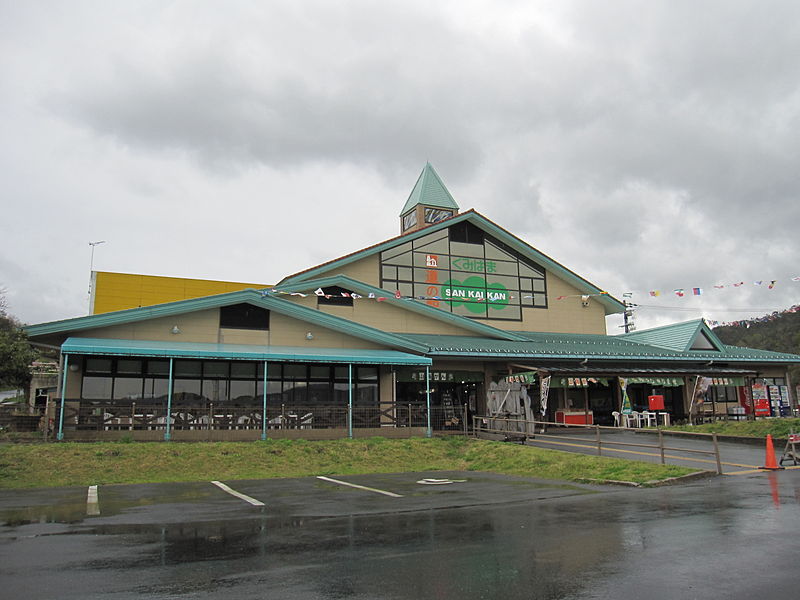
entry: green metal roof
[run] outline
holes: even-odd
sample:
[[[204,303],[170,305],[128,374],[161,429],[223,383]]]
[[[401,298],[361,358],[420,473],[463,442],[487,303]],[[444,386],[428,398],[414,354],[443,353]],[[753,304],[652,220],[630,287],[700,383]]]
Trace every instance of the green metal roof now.
[[[630,340],[678,351],[689,351],[698,339],[703,336],[718,350],[722,350],[725,346],[707,325],[703,319],[689,321],[640,331],[631,332],[620,336]]]
[[[373,255],[464,221],[468,221],[505,243],[558,277],[571,284],[582,293],[593,295],[595,300],[604,306],[606,314],[613,314],[623,312],[626,306],[620,301],[528,244],[474,210],[470,210],[438,223],[391,239],[287,277],[279,282],[278,287],[294,284],[329,273],[333,270]]]
[[[453,209],[457,211],[459,208],[452,196],[431,164],[427,162],[409,196],[400,214],[402,216],[418,205],[422,205],[434,207]]]
[[[607,361],[649,361],[656,362],[695,361],[725,363],[800,363],[800,356],[796,355],[728,346],[723,346],[723,351],[703,351],[699,350],[677,351],[629,340],[622,336],[550,333],[516,332],[525,337],[527,341],[508,341],[468,336],[458,336],[423,334],[401,334],[406,338],[427,346],[429,356],[455,356],[477,358],[486,358],[588,359]]]
[[[409,340],[384,331],[306,307],[290,301],[263,294],[255,290],[244,290],[234,292],[150,306],[81,317],[29,326],[25,328],[29,337],[33,338],[46,335],[69,333],[181,314],[242,303],[249,303],[300,320],[374,343],[404,350],[421,353],[425,351],[426,347]]]
[[[279,362],[308,362],[362,364],[412,365],[430,365],[432,360],[427,357],[387,350],[324,348],[202,343],[171,342],[139,340],[102,339],[70,337],[61,345],[62,352],[69,354],[180,358],[241,360],[265,360]]]
[[[395,306],[444,322],[455,325],[469,331],[495,338],[510,340],[517,340],[524,339],[520,335],[493,327],[481,322],[430,306],[412,298],[406,298],[396,299],[393,292],[358,281],[343,274],[339,274],[328,277],[303,281],[292,285],[280,285],[272,289],[285,292],[305,292],[319,288],[338,286],[363,295],[374,294],[378,297],[387,297],[386,301]]]

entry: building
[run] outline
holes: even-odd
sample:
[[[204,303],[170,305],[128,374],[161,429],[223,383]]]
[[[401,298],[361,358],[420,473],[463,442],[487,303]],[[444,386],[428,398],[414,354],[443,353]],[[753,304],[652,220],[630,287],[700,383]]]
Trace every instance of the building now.
[[[711,399],[713,413],[737,415],[743,411],[765,410],[761,396],[774,400],[774,411],[792,410],[786,366],[800,361],[800,356],[725,346],[702,320],[615,336],[606,335],[605,316],[625,311],[624,303],[472,209],[463,213],[431,165],[426,164],[400,214],[401,235],[284,278],[272,287],[231,291],[141,307],[140,295],[131,298],[131,308],[30,326],[27,331],[33,342],[59,348],[62,356],[58,420],[59,438],[99,438],[126,435],[144,439],[257,439],[271,436],[408,435],[467,427],[472,416],[503,415],[533,418],[547,398],[547,418],[568,422],[614,424],[615,411],[647,408],[650,396],[660,397],[672,419],[685,419],[697,400]],[[95,280],[98,296],[103,293],[102,279]]]

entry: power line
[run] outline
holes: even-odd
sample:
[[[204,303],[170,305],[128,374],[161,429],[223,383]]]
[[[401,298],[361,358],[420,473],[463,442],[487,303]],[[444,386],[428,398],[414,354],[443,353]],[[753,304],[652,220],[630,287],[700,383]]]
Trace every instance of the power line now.
[[[778,312],[786,309],[784,308],[766,308],[760,307],[738,308],[712,308],[703,306],[694,308],[688,307],[676,307],[670,306],[650,305],[636,304],[633,306],[640,308],[662,309],[667,310],[690,311],[690,312],[705,311],[734,312],[750,312],[755,311]]]

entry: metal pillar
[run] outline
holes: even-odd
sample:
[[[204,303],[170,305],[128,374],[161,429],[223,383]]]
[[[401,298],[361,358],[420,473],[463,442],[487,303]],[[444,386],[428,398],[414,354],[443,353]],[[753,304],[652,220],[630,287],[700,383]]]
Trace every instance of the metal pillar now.
[[[171,417],[171,411],[173,388],[173,369],[174,359],[170,357],[170,362],[168,386],[168,393],[165,431],[164,440],[169,441],[171,437],[170,431]]]
[[[352,418],[353,404],[353,393],[352,370],[352,364],[348,364],[348,438],[353,439],[353,422]]]
[[[263,396],[262,419],[262,430],[261,439],[262,441],[267,439],[267,395],[268,391],[267,384],[267,378],[268,370],[267,361],[264,361],[263,378]]]
[[[431,416],[430,391],[430,367],[426,365],[426,395],[427,417],[427,424],[426,437],[430,438],[432,437]]]
[[[64,353],[64,366],[61,385],[61,406],[59,420],[59,427],[57,437],[58,442],[62,440],[64,436],[63,431],[63,427],[65,407],[65,396],[69,363],[69,355]]]

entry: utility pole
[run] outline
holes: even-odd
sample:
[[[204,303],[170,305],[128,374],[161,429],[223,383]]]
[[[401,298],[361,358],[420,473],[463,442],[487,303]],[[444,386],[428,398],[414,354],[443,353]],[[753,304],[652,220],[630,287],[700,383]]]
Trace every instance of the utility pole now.
[[[88,297],[89,309],[91,310],[92,279],[93,269],[93,263],[95,248],[98,245],[106,243],[105,241],[97,241],[88,243],[91,248],[90,269],[89,276]]]
[[[633,309],[639,305],[632,303],[627,300],[624,300],[625,309],[624,312],[624,325],[623,325],[625,333],[628,333],[636,329],[634,321],[634,316]]]

